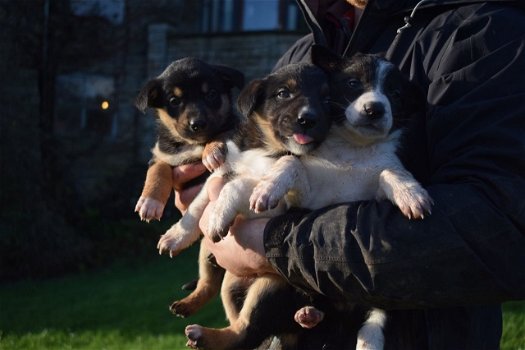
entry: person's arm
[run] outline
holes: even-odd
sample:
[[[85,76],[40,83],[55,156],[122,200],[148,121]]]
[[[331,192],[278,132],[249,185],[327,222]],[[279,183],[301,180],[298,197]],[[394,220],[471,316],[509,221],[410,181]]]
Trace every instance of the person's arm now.
[[[440,61],[428,63],[428,100],[431,107],[426,117],[426,125],[417,131],[424,134],[428,143],[415,150],[406,150],[408,154],[428,148],[429,177],[426,187],[435,204],[430,215],[423,220],[411,221],[403,217],[399,210],[387,201],[379,202],[374,201],[334,206],[307,214],[286,215],[271,220],[266,228],[264,245],[267,257],[275,268],[294,285],[337,299],[351,300],[387,308],[406,308],[498,302],[525,297],[525,145],[525,85],[521,80],[525,63],[525,24],[508,16],[510,11],[491,14],[490,22],[480,15],[475,21],[470,19],[440,40],[444,51],[433,54]],[[469,40],[462,37],[467,32]],[[520,26],[510,26],[511,22]]]
[[[432,79],[428,89],[428,100],[432,107],[426,118],[426,125],[419,130],[428,142],[414,152],[427,148],[429,177],[426,188],[435,203],[431,215],[422,220],[410,221],[403,216],[400,211],[387,201],[375,201],[338,205],[308,213],[300,212],[287,214],[270,220],[265,230],[264,241],[256,230],[242,230],[234,234],[252,236],[239,244],[232,239],[222,249],[216,247],[214,253],[219,260],[228,263],[227,269],[243,274],[258,274],[257,269],[268,271],[265,259],[257,259],[257,264],[246,262],[240,253],[247,249],[261,254],[263,243],[266,256],[277,271],[295,286],[336,299],[350,300],[387,308],[406,308],[459,305],[496,302],[525,297],[525,138],[525,85],[521,80],[525,63],[525,43],[523,23],[513,20],[513,28],[504,25],[504,16],[485,23],[480,17],[480,26],[468,21],[470,40],[461,40],[461,27],[452,35],[442,38],[457,38],[446,46],[447,50],[431,67]],[[505,37],[492,33],[504,33]]]

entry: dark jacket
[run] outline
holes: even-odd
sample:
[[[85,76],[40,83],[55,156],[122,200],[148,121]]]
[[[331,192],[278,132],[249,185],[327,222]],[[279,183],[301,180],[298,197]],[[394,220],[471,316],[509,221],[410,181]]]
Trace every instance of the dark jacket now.
[[[501,301],[525,298],[525,85],[525,9],[522,1],[423,1],[406,27],[396,39],[396,30],[404,25],[404,17],[409,16],[418,1],[404,0],[371,0],[357,28],[345,46],[340,44],[345,28],[324,17],[326,9],[306,7],[302,8],[314,33],[302,39],[283,56],[278,65],[308,59],[308,50],[314,40],[348,56],[357,52],[374,53],[387,52],[392,61],[425,91],[428,104],[426,115],[421,115],[406,136],[399,153],[408,169],[423,183],[435,202],[431,215],[422,220],[409,221],[388,201],[346,203],[308,213],[300,211],[272,219],[267,226],[265,234],[266,255],[278,271],[292,284],[311,293],[321,294],[335,300],[348,300],[393,310],[390,325],[397,323],[396,336],[387,336],[387,348],[396,348],[395,337],[411,332],[404,339],[412,343],[396,347],[406,349],[496,349],[501,335]]]

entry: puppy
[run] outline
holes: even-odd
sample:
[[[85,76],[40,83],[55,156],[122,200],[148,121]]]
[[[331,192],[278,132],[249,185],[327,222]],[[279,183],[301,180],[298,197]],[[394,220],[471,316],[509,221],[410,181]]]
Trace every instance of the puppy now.
[[[172,63],[157,77],[147,82],[140,92],[136,100],[136,107],[144,113],[148,107],[156,110],[158,138],[152,151],[153,155],[146,177],[144,188],[135,208],[142,220],[160,219],[165,205],[173,189],[172,174],[172,167],[201,161],[211,171],[219,167],[224,160],[226,151],[225,140],[238,124],[238,118],[232,108],[232,90],[235,86],[240,89],[244,84],[244,77],[242,73],[234,69],[218,65],[211,65],[194,58],[183,58]],[[201,249],[199,257],[200,278],[196,288],[187,298],[173,303],[171,308],[174,313],[185,316],[193,313],[218,292],[223,270],[206,262],[209,254],[205,249]],[[190,186],[204,181],[208,173],[185,185]]]
[[[248,217],[274,215],[284,212],[295,199],[292,194],[273,209],[262,214],[256,214],[249,210],[249,199],[254,187],[280,157],[291,154],[300,156],[311,152],[324,140],[331,124],[328,111],[328,86],[325,73],[313,65],[298,64],[288,66],[262,79],[252,81],[239,95],[238,106],[244,117],[233,140],[227,142],[227,161],[211,175],[210,179],[217,176],[224,176],[228,181],[223,188],[210,216],[208,230],[213,239],[217,242],[228,230],[229,226],[237,215]],[[212,329],[194,325],[188,326],[185,331],[189,340],[187,345],[193,348],[220,349],[253,348],[270,335],[286,333],[290,327],[295,333],[301,328],[291,320],[295,311],[303,304],[291,304],[288,300],[298,300],[292,296],[296,292],[290,288],[283,288],[285,282],[278,277],[240,278],[226,272],[222,286],[221,295],[230,326],[223,329]],[[207,182],[180,221],[161,237],[158,246],[160,252],[169,251],[170,255],[175,255],[199,238],[200,234],[198,223],[204,209],[209,202],[207,191]],[[271,312],[264,311],[277,306],[260,303],[261,299],[274,300],[282,305],[278,307],[279,313],[284,311],[287,317],[274,318]]]
[[[268,176],[258,183],[250,199],[250,205],[253,210],[261,212],[277,205],[282,197],[291,191],[299,193],[301,207],[315,209],[342,202],[387,198],[400,208],[404,215],[410,219],[423,218],[426,211],[430,213],[432,201],[427,192],[402,165],[396,154],[403,128],[415,112],[424,108],[424,99],[393,64],[377,56],[371,55],[357,55],[348,59],[341,58],[320,47],[314,47],[312,51],[312,61],[329,73],[332,100],[342,112],[342,118],[334,123],[326,140],[315,150],[300,157],[282,157],[274,165]],[[357,349],[382,349],[384,344],[383,329],[387,317],[382,310],[373,309],[357,334]],[[312,328],[323,319],[324,314],[316,308],[309,306],[299,310],[295,315],[295,320],[305,328]]]
[[[228,67],[208,64],[195,58],[184,58],[173,62],[157,77],[147,82],[136,98],[136,107],[144,113],[148,107],[156,110],[158,138],[152,151],[153,155],[147,174],[144,188],[135,208],[142,220],[160,219],[165,205],[173,188],[171,167],[202,161],[210,171],[218,167],[224,160],[224,134],[234,129],[239,118],[233,113],[231,91],[233,87],[243,88],[244,80],[243,73]]]

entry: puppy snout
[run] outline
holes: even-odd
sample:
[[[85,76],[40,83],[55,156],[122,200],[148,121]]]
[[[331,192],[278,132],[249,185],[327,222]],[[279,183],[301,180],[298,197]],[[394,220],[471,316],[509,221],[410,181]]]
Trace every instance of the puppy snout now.
[[[306,129],[309,129],[315,126],[317,122],[318,117],[316,113],[310,109],[304,109],[300,111],[300,112],[297,119],[297,123],[302,127]]]
[[[363,106],[363,112],[367,117],[372,118],[378,118],[382,117],[385,113],[385,107],[383,103],[374,101],[369,101],[371,102],[366,102]]]
[[[189,126],[192,132],[197,132],[204,130],[207,126],[207,122],[205,120],[201,119],[193,119],[189,121]]]

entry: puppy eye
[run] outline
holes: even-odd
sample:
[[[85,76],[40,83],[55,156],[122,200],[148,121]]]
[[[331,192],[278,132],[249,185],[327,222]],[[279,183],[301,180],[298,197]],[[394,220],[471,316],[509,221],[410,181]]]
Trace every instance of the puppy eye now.
[[[277,98],[282,99],[287,99],[291,97],[291,96],[290,92],[286,89],[281,89],[276,93]]]
[[[216,100],[219,96],[219,95],[218,91],[214,89],[211,89],[206,93],[205,98],[210,102],[212,102]]]
[[[173,97],[170,97],[169,102],[170,105],[175,107],[180,105],[182,101],[180,97],[175,96],[171,96]]]
[[[351,78],[347,81],[347,85],[352,88],[359,88],[361,86],[361,82],[357,79],[353,78]]]

